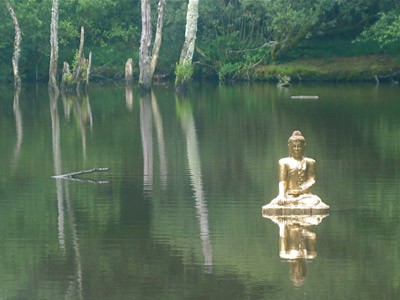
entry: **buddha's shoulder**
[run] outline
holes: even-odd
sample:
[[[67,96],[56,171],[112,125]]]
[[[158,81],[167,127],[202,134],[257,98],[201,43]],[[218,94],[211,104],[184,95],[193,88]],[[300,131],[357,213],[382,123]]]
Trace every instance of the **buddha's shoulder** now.
[[[291,157],[284,157],[286,158],[282,158],[279,160],[279,164],[282,165],[286,165],[293,161],[293,158]],[[308,164],[315,164],[316,162],[315,160],[311,158],[305,157],[303,160]]]
[[[314,164],[317,162],[315,160],[311,158],[305,157],[304,160],[309,164]]]
[[[289,157],[284,157],[286,158],[281,158],[279,161],[279,165],[289,165],[293,160],[293,158]]]

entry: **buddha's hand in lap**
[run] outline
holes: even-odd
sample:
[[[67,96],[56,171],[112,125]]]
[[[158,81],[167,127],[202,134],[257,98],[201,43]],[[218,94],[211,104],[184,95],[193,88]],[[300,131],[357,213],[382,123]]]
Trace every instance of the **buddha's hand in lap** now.
[[[295,189],[290,191],[289,190],[288,195],[296,197],[301,195],[305,192],[304,191],[299,189]]]

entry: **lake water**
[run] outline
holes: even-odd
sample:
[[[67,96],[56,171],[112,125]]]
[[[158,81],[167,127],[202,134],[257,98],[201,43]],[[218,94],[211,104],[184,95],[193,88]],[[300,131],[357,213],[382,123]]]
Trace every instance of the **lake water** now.
[[[120,86],[91,86],[86,96],[61,96],[57,99],[49,98],[46,87],[34,86],[25,87],[18,97],[8,88],[0,88],[0,299],[312,299],[400,299],[400,87],[387,85],[351,84],[297,85],[284,90],[268,84],[211,85],[194,83],[187,96],[177,96],[169,85],[155,86],[152,94],[140,96],[137,91]],[[278,159],[287,156],[287,140],[293,130],[301,130],[307,140],[306,155],[318,161],[317,182],[313,192],[332,208],[330,212],[317,226],[292,226],[294,248],[308,255],[289,260],[281,255],[280,226],[261,215],[261,207],[278,194]],[[108,171],[85,174],[72,180],[51,178],[52,176],[95,168],[109,168]],[[319,95],[318,99],[291,99],[292,95]]]

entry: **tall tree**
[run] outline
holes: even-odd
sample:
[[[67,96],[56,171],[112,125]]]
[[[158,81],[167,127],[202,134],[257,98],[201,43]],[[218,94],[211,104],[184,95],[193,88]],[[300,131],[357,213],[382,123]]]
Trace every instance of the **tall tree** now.
[[[176,79],[175,84],[177,88],[185,84],[191,79],[192,71],[192,60],[194,52],[195,43],[197,30],[198,12],[198,6],[199,0],[189,0],[188,5],[186,19],[185,40],[181,52],[180,59],[175,71],[176,73]]]
[[[160,48],[162,39],[162,35],[164,20],[164,11],[166,3],[166,0],[160,0],[158,4],[158,16],[156,29],[156,33],[153,47],[152,51],[151,66],[151,78],[153,78],[154,72],[158,61],[159,53]]]
[[[50,32],[50,47],[51,45],[50,54],[49,79],[48,87],[52,90],[58,92],[57,75],[58,52],[58,0],[53,0],[52,3],[51,19]]]
[[[149,89],[151,86],[151,78],[150,59],[150,55],[151,31],[151,9],[150,0],[141,0],[141,14],[142,26],[140,46],[139,57],[139,67],[140,71],[139,78],[139,87],[143,89]]]
[[[152,34],[151,21],[151,5],[150,0],[141,0],[141,9],[142,29],[140,46],[139,59],[139,67],[140,71],[139,78],[139,87],[146,90],[150,89],[153,75],[155,70],[158,59],[159,51],[161,44],[162,34],[164,15],[164,9],[166,4],[166,0],[160,0],[158,4],[158,17],[157,21],[156,34],[151,56],[150,57],[151,32]]]
[[[15,90],[19,89],[21,85],[21,81],[19,73],[19,61],[21,49],[20,50],[21,38],[21,32],[17,17],[11,4],[9,0],[6,0],[6,5],[10,15],[13,21],[15,31],[14,46],[14,51],[12,60],[12,64],[14,77],[14,86]]]
[[[288,51],[293,49],[311,33],[313,29],[319,22],[324,9],[327,5],[325,0],[321,0],[310,7],[304,5],[302,9],[298,8],[293,8],[289,5],[280,8],[287,13],[281,15],[277,14],[274,18],[271,25],[273,34],[275,40],[272,48],[271,55],[272,60],[275,60],[287,53]]]

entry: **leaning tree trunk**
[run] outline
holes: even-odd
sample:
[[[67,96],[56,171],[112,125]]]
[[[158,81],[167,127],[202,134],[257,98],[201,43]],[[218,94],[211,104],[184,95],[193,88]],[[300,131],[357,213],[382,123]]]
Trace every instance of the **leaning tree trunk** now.
[[[162,36],[162,32],[164,20],[164,9],[166,4],[166,0],[160,0],[158,4],[158,17],[157,22],[156,33],[153,47],[152,51],[151,66],[151,78],[153,78],[154,72],[158,61],[159,51],[161,44]]]
[[[199,0],[189,0],[187,11],[186,21],[185,40],[181,52],[179,63],[176,69],[176,79],[175,83],[176,87],[182,86],[186,84],[191,78],[192,72],[192,60],[194,52],[195,43],[197,30],[198,10],[198,6]]]
[[[20,50],[21,38],[21,31],[19,25],[18,20],[13,9],[9,0],[7,0],[6,5],[13,22],[15,30],[14,49],[13,57],[12,59],[12,63],[14,78],[14,89],[17,90],[21,87],[21,80],[19,74],[19,61],[21,49]]]
[[[52,90],[58,92],[57,77],[58,50],[58,0],[53,0],[52,5],[51,27],[50,28],[50,47],[51,45],[50,54],[49,79],[48,87]]]
[[[149,90],[151,86],[151,67],[150,56],[151,30],[151,11],[150,0],[141,0],[141,9],[142,27],[140,47],[139,60],[139,67],[140,71],[139,78],[139,88],[143,90]]]
[[[287,42],[282,45],[278,45],[272,48],[271,55],[271,60],[275,61],[297,46],[300,42],[304,40],[311,30],[317,23],[321,15],[324,5],[323,0],[316,8],[313,14],[308,18],[307,22],[303,23],[301,28],[296,34],[289,38]]]

